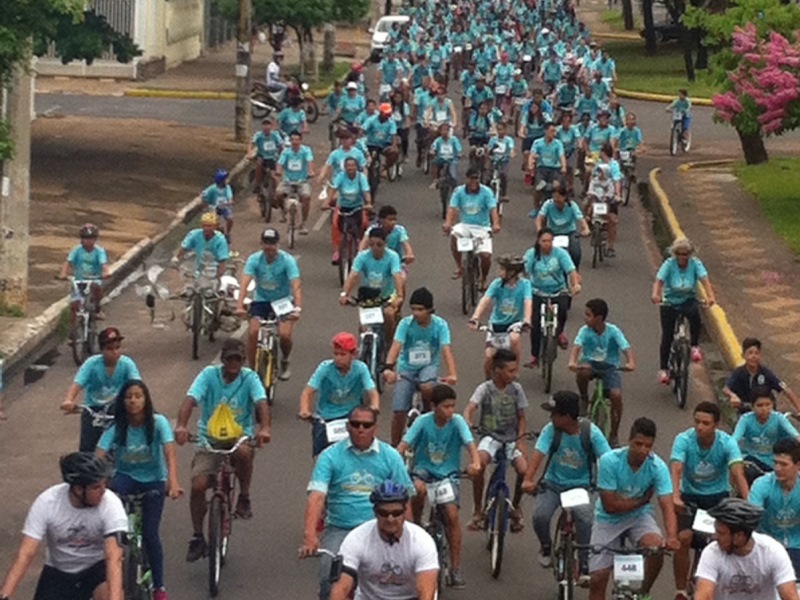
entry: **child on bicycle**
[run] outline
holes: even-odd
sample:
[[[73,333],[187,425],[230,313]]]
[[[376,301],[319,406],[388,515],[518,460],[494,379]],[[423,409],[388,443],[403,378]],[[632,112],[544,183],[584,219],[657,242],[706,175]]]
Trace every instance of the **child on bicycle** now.
[[[140,379],[128,380],[115,399],[114,424],[102,435],[95,453],[102,458],[113,456],[115,471],[110,488],[122,497],[147,493],[142,500],[142,534],[145,551],[153,576],[153,600],[168,600],[164,582],[164,556],[159,530],[164,504],[165,493],[172,499],[178,499],[183,493],[178,479],[176,453],[172,429],[166,417],[155,413],[149,389]]]
[[[665,110],[665,112],[672,112],[676,115],[680,115],[682,124],[682,140],[685,140],[689,134],[689,132],[692,120],[691,115],[691,101],[688,96],[688,91],[685,89],[678,89],[678,97],[669,104]]]
[[[201,194],[203,201],[208,204],[210,209],[215,210],[218,216],[225,219],[225,224],[224,231],[220,223],[219,229],[224,233],[229,246],[231,241],[231,232],[233,225],[233,216],[232,212],[233,196],[233,192],[229,182],[229,172],[225,169],[220,168],[216,171],[214,177],[214,183],[206,188]]]
[[[492,369],[491,378],[478,386],[471,397],[463,415],[468,424],[472,424],[474,413],[478,412],[478,431],[489,432],[494,435],[483,434],[478,445],[480,464],[479,472],[473,477],[473,487],[474,509],[473,516],[467,526],[470,531],[478,531],[486,528],[486,516],[483,509],[484,472],[496,455],[501,446],[505,446],[506,455],[517,473],[517,479],[514,489],[512,501],[514,508],[510,516],[510,528],[512,532],[519,532],[524,528],[523,515],[519,504],[522,494],[521,485],[527,469],[526,456],[527,452],[523,438],[527,430],[525,411],[528,401],[522,386],[516,380],[518,372],[518,358],[510,349],[497,349],[492,358]]]

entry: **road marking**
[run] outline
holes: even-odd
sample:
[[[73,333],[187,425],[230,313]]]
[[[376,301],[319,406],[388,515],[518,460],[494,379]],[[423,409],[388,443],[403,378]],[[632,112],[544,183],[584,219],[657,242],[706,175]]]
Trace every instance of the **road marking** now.
[[[328,212],[326,211],[321,214],[319,218],[312,228],[313,231],[320,231],[329,217]]]

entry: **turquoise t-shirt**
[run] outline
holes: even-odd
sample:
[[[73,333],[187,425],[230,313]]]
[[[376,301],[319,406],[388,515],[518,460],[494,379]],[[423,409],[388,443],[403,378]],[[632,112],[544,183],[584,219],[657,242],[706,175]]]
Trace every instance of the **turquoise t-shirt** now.
[[[375,439],[371,447],[363,451],[356,449],[348,438],[341,441],[327,448],[320,454],[314,467],[307,491],[322,492],[326,497],[326,525],[349,530],[375,518],[373,507],[369,497],[374,488],[384,481],[390,479],[407,488],[411,496],[415,495],[415,491],[400,454],[387,443]]]
[[[207,203],[212,210],[223,205],[230,204],[232,200],[233,196],[232,188],[228,185],[220,187],[215,184],[212,184],[205,189],[201,194],[202,199]]]
[[[496,278],[491,283],[484,294],[493,301],[493,308],[490,318],[490,325],[507,326],[524,320],[524,303],[532,299],[532,294],[530,281],[521,277],[512,288],[509,284],[503,284],[502,278]]]
[[[736,441],[727,433],[719,430],[715,431],[715,438],[710,448],[704,450],[699,446],[696,430],[692,428],[679,434],[674,441],[670,461],[683,463],[683,473],[680,485],[680,491],[687,494],[702,495],[712,495],[730,492],[729,469],[731,465],[742,462],[742,456]]]
[[[337,174],[332,183],[332,187],[337,191],[337,205],[347,211],[359,208],[364,206],[365,200],[364,194],[370,192],[369,183],[366,176],[363,172],[356,172],[352,179],[346,172],[341,172]]]
[[[272,262],[268,261],[263,251],[256,252],[250,255],[246,261],[243,273],[253,278],[255,285],[254,302],[271,302],[292,296],[291,282],[300,277],[300,272],[295,258],[291,254],[279,249],[277,255]]]
[[[491,211],[496,208],[497,204],[493,194],[487,186],[480,184],[478,191],[474,193],[467,192],[466,185],[461,185],[456,188],[451,197],[449,207],[459,209],[460,222],[469,225],[473,225],[485,227],[491,227]]]
[[[618,146],[621,151],[631,151],[636,150],[643,141],[643,137],[641,129],[636,125],[632,128],[624,127],[617,130],[616,136],[618,141]]]
[[[97,446],[108,453],[113,452],[114,459],[115,473],[126,475],[139,482],[144,483],[162,482],[167,480],[167,470],[164,449],[167,444],[174,443],[174,439],[172,429],[166,417],[160,414],[154,414],[154,426],[152,443],[147,444],[147,431],[145,426],[135,427],[129,425],[124,446],[119,445],[116,438],[116,424],[112,426],[104,432]]]
[[[446,141],[442,136],[436,138],[432,144],[431,149],[437,159],[444,161],[452,161],[457,159],[462,153],[462,146],[460,141],[451,135]]]
[[[280,111],[278,115],[277,120],[280,129],[284,134],[288,135],[296,131],[298,132],[302,130],[302,126],[306,121],[306,112],[301,108],[297,110],[287,107]]]
[[[401,273],[401,264],[399,255],[389,248],[385,248],[383,257],[377,260],[370,249],[359,252],[353,262],[352,271],[360,273],[362,286],[381,290],[381,296],[386,299],[396,292],[394,276]]]
[[[548,199],[538,213],[545,219],[546,226],[551,229],[557,235],[565,235],[573,233],[577,230],[577,225],[584,217],[582,212],[577,202],[571,201],[564,204],[562,208],[559,208],[553,199]]]
[[[615,134],[615,130],[612,126],[600,127],[597,123],[589,128],[585,136],[588,142],[590,152],[600,152],[603,145],[610,143]]]
[[[751,504],[762,507],[765,511],[762,517],[760,531],[771,536],[790,549],[800,549],[800,494],[800,486],[796,482],[790,492],[786,493],[776,478],[775,473],[769,473],[755,480],[751,488],[748,500]]]
[[[506,64],[498,63],[494,69],[494,82],[496,93],[506,93],[511,83],[515,66],[510,63]],[[502,91],[496,89],[500,86],[502,86]]]
[[[537,162],[537,167],[558,168],[561,166],[560,159],[565,156],[565,152],[563,144],[558,138],[554,138],[551,142],[547,142],[543,137],[534,141],[532,148],[532,152],[536,156]]]
[[[541,255],[537,260],[534,248],[528,249],[523,256],[525,271],[531,283],[533,292],[548,295],[556,294],[567,289],[567,275],[575,270],[575,265],[567,251],[562,248],[553,247],[549,255]]]
[[[387,233],[386,247],[396,252],[402,260],[404,255],[404,243],[409,241],[409,237],[406,228],[401,225],[397,224],[393,227],[392,231]],[[364,238],[368,239],[370,230],[381,225],[378,222],[369,226],[365,232]]]
[[[311,149],[307,146],[301,146],[297,153],[290,147],[284,149],[279,158],[278,163],[283,169],[283,177],[285,181],[300,183],[307,181],[309,165],[313,164],[314,158]]]
[[[509,161],[515,146],[515,141],[511,136],[505,135],[502,139],[497,136],[491,137],[487,146],[487,150],[492,160],[501,161]]]
[[[594,97],[587,98],[584,94],[578,98],[576,105],[576,115],[581,116],[584,114],[590,114],[592,120],[595,119],[600,106],[598,102]]]
[[[82,245],[78,245],[71,250],[67,258],[67,262],[71,265],[75,279],[85,279],[102,278],[102,266],[107,264],[108,260],[106,250],[96,244],[91,252],[87,252]]]
[[[256,147],[258,157],[268,160],[277,160],[283,145],[283,138],[280,132],[275,131],[271,131],[268,137],[263,131],[258,131],[253,135],[252,142]]]
[[[658,455],[651,453],[641,466],[634,472],[628,462],[628,447],[623,447],[606,453],[600,458],[598,466],[598,481],[597,486],[600,491],[612,491],[627,499],[643,498],[652,488],[655,496],[660,497],[673,494],[673,488],[668,468],[665,463]],[[619,523],[628,519],[633,519],[645,514],[652,514],[653,510],[651,502],[630,512],[610,514],[604,510],[602,499],[596,503],[595,516],[597,521],[609,523]]]
[[[397,125],[393,118],[388,118],[384,121],[381,121],[380,116],[376,114],[366,120],[363,125],[363,131],[367,141],[368,146],[377,146],[383,148],[388,147],[392,142],[393,137],[397,135]]]
[[[266,402],[266,392],[257,374],[251,369],[243,367],[236,379],[229,383],[224,380],[222,374],[223,366],[209,365],[198,374],[187,392],[187,396],[192,397],[201,410],[197,426],[199,440],[198,445],[204,445],[207,441],[206,434],[208,422],[218,405],[224,402],[229,405],[233,414],[235,421],[242,427],[244,435],[253,436],[254,414],[257,402]]]
[[[800,434],[787,418],[781,413],[773,411],[763,425],[759,422],[754,412],[750,412],[743,415],[738,419],[733,435],[734,440],[738,443],[743,456],[755,458],[766,465],[772,467],[774,462],[773,446],[779,440],[785,438],[797,439]]]
[[[444,426],[440,427],[436,424],[433,411],[418,417],[403,437],[403,441],[409,445],[414,451],[414,457],[415,469],[423,470],[436,479],[441,479],[455,472],[460,471],[462,447],[474,442],[474,438],[464,418],[457,413]]]
[[[340,372],[331,359],[321,362],[306,384],[317,392],[317,401],[316,412],[324,420],[333,420],[346,417],[353,408],[362,404],[365,394],[375,388],[375,384],[365,363],[359,360],[353,360],[347,373]]]
[[[620,329],[614,324],[606,323],[602,336],[595,330],[585,325],[580,328],[574,340],[574,345],[582,347],[579,362],[583,364],[591,362],[605,363],[619,368],[622,352],[630,349],[630,344]]]
[[[403,318],[398,325],[393,339],[402,345],[402,350],[398,358],[398,365],[397,369],[399,373],[414,372],[426,367],[432,366],[438,369],[440,364],[442,347],[451,344],[450,328],[446,320],[436,315],[431,315],[431,322],[425,327],[421,326],[412,315]]]
[[[580,431],[575,434],[568,434],[562,431],[560,443],[558,448],[550,460],[550,464],[543,476],[543,480],[565,489],[580,487],[588,487],[590,483],[590,466],[582,445]],[[590,438],[595,460],[599,460],[604,454],[611,451],[609,444],[602,432],[596,425],[592,424]],[[536,443],[535,450],[543,454],[547,457],[555,434],[555,429],[552,423],[548,423],[543,429]]]
[[[89,357],[81,366],[76,373],[74,380],[84,391],[84,404],[92,408],[105,407],[113,403],[123,386],[130,380],[137,380],[142,379],[137,367],[132,359],[124,355],[120,357],[111,375],[107,374],[104,357],[100,354]]]
[[[186,251],[190,251],[195,253],[195,265],[196,269],[200,270],[206,262],[214,262],[218,263],[228,260],[229,256],[229,247],[226,239],[223,233],[216,231],[210,239],[206,239],[202,228],[193,230],[186,234],[181,244],[181,248]]]
[[[655,277],[663,283],[662,302],[673,306],[682,304],[687,301],[696,297],[696,292],[699,281],[707,277],[708,273],[703,263],[696,257],[690,257],[685,269],[680,268],[675,257],[671,257],[663,262]]]
[[[337,175],[345,170],[345,163],[348,158],[354,158],[357,162],[358,170],[362,170],[366,165],[366,158],[362,150],[353,145],[349,150],[345,150],[341,147],[331,152],[326,162],[331,166],[331,178],[333,179]]]
[[[571,156],[576,151],[578,142],[582,136],[581,136],[580,131],[577,125],[572,125],[568,128],[565,129],[563,125],[556,128],[556,137],[562,143],[564,150],[566,156]]]
[[[341,117],[347,124],[353,124],[366,107],[366,102],[364,97],[360,95],[350,96],[349,93],[340,98],[339,107]]]

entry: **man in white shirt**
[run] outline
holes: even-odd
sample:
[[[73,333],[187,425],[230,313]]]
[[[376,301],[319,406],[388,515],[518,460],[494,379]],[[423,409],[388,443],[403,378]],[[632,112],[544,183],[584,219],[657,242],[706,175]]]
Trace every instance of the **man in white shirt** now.
[[[279,103],[283,101],[288,85],[281,79],[281,64],[284,54],[280,51],[276,51],[273,56],[273,60],[268,65],[266,73],[266,81],[268,92],[278,92],[277,99]]]
[[[794,570],[786,549],[778,542],[769,536],[754,532],[761,520],[763,509],[738,498],[726,498],[708,512],[715,519],[716,541],[710,544],[703,550],[696,573],[695,600],[776,600],[798,600]]]

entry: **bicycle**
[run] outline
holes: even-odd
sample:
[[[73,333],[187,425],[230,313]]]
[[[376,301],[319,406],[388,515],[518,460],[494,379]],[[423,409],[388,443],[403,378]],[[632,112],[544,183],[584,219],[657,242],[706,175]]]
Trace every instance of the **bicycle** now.
[[[671,156],[677,155],[679,147],[684,153],[688,153],[691,148],[691,130],[684,130],[684,113],[677,111],[673,111],[672,124],[670,132],[670,142],[669,147]]]
[[[99,349],[97,335],[97,321],[96,317],[97,307],[92,297],[92,287],[98,284],[99,280],[94,278],[84,279],[79,279],[72,277],[70,279],[74,297],[78,307],[74,310],[74,322],[70,335],[71,345],[73,358],[77,366],[81,366],[89,356],[97,353]]]
[[[506,160],[504,156],[498,156],[494,155],[491,157],[492,173],[489,185],[495,199],[499,216],[502,217],[505,203],[503,196],[501,195],[502,185],[502,175],[500,169],[500,163]]]
[[[506,481],[506,471],[509,463],[508,450],[509,445],[521,439],[534,439],[539,434],[533,431],[527,432],[513,440],[504,440],[493,432],[478,428],[477,433],[481,436],[487,435],[501,444],[493,458],[495,465],[488,484],[483,513],[486,517],[484,522],[487,532],[487,548],[490,553],[490,564],[492,577],[497,579],[501,571],[505,537],[509,529],[510,514],[515,508],[512,501],[509,487]]]
[[[605,389],[603,378],[602,374],[595,373],[590,365],[579,365],[578,370],[587,370],[591,372],[590,381],[595,380],[594,388],[589,400],[588,414],[589,418],[602,432],[607,439],[609,438],[611,423],[611,414],[610,391]],[[628,367],[618,367],[618,371],[629,371]]]
[[[624,206],[628,206],[631,194],[631,189],[636,183],[636,176],[635,171],[636,161],[636,157],[633,151],[625,150],[619,150],[619,156],[623,172],[622,189],[622,201]]]
[[[160,493],[152,490],[147,492],[126,495],[122,499],[128,518],[128,528],[123,560],[123,585],[125,600],[151,600],[153,595],[153,575],[144,546],[143,535],[143,512],[142,503],[146,497]]]
[[[673,391],[679,408],[683,409],[686,405],[688,394],[688,388],[690,357],[690,342],[688,332],[689,327],[688,320],[684,314],[678,313],[673,330],[673,339],[670,349],[668,364]]]
[[[558,584],[558,600],[573,600],[577,581],[579,577],[578,545],[576,541],[576,527],[573,515],[573,509],[584,506],[588,506],[591,502],[589,492],[583,488],[575,488],[560,493],[561,511],[556,526],[552,549],[552,563],[553,573]]]
[[[197,360],[199,356],[199,342],[202,335],[207,335],[210,342],[214,341],[219,322],[220,297],[217,284],[217,265],[209,261],[205,261],[199,269],[186,266],[181,267],[181,272],[184,278],[191,278],[191,282],[179,296],[186,299],[182,320],[192,334],[192,359]]]
[[[461,304],[462,312],[465,316],[477,305],[481,282],[481,268],[479,256],[479,250],[483,250],[487,243],[491,243],[491,232],[481,228],[474,228],[467,226],[469,230],[469,236],[457,236],[456,247],[461,256]]]
[[[299,194],[301,183],[297,182],[289,182],[289,192],[284,201],[284,209],[287,215],[288,225],[288,243],[289,249],[294,249],[298,225],[297,221],[300,208]]]
[[[442,219],[446,218],[450,197],[456,183],[451,174],[451,160],[444,160],[442,164],[439,168],[438,181],[438,188],[442,211]]]
[[[602,263],[606,254],[608,239],[607,227],[608,205],[604,202],[596,201],[592,203],[592,215],[590,235],[590,242],[592,249],[592,269],[597,267],[598,262]]]
[[[613,585],[611,595],[612,600],[642,600],[647,596],[643,592],[642,588],[645,578],[644,560],[645,556],[667,553],[663,547],[619,548],[604,546],[590,546],[590,550],[595,553],[608,552],[614,554],[613,579]]]
[[[339,247],[339,262],[338,267],[339,283],[342,287],[349,276],[352,267],[352,264],[359,251],[359,246],[362,235],[363,208],[360,207],[348,210],[339,209],[339,225],[341,232]]]
[[[382,150],[374,147],[369,149],[368,184],[373,203],[374,203],[377,195],[377,191],[381,178],[381,170],[382,166],[381,162]]]
[[[709,515],[707,511],[702,509],[691,503],[686,503],[685,508],[686,514],[693,517],[692,522],[693,537],[691,544],[693,555],[686,589],[688,598],[694,598],[694,578],[703,549],[712,542],[716,533],[715,528],[715,519]]]
[[[539,324],[541,333],[541,344],[539,356],[541,357],[541,367],[542,377],[544,381],[544,393],[550,393],[552,385],[553,366],[557,356],[558,348],[558,341],[556,333],[558,322],[558,304],[553,302],[553,298],[566,294],[566,291],[561,291],[556,294],[550,295],[539,293],[536,294],[547,301],[540,304],[540,320]]]
[[[384,383],[382,375],[384,354],[386,349],[384,326],[384,315],[383,310],[390,300],[377,298],[369,299],[350,298],[349,304],[358,307],[360,328],[358,358],[366,364],[380,395],[383,391]]]
[[[91,425],[96,428],[102,428],[105,432],[114,422],[115,416],[108,411],[114,411],[113,398],[109,403],[97,409],[95,409],[85,404],[80,405],[80,410],[86,411],[92,418]],[[74,412],[78,412],[77,407]]]

